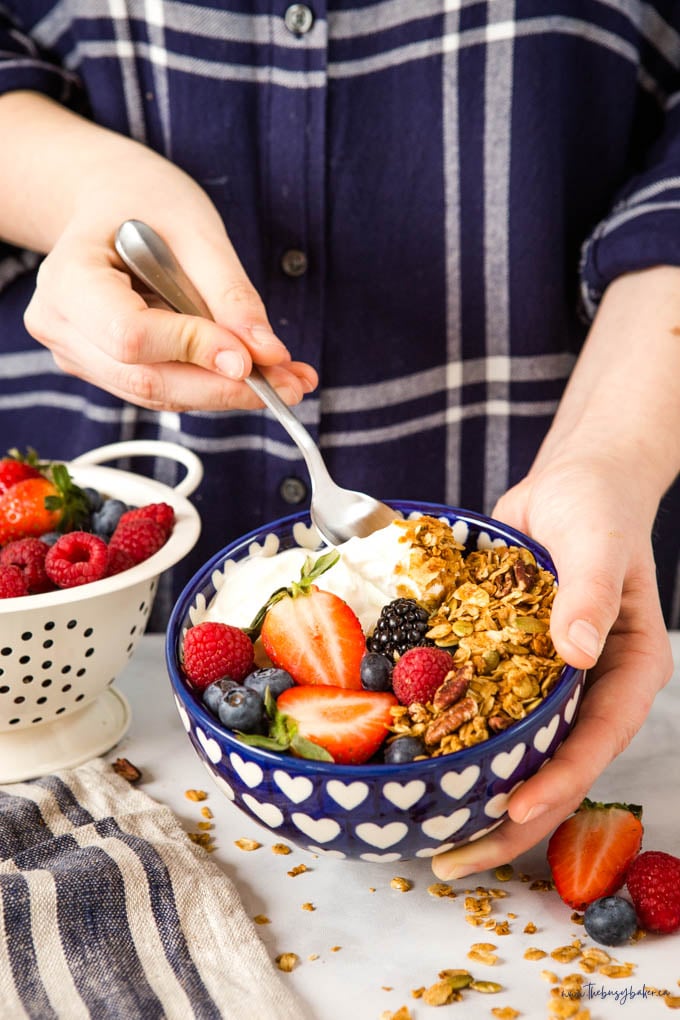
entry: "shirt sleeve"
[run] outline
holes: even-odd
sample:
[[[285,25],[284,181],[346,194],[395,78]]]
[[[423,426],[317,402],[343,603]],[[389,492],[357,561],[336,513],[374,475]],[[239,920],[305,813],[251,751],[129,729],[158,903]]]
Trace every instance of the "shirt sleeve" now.
[[[596,227],[583,246],[580,270],[583,311],[591,319],[607,286],[620,275],[658,265],[680,265],[680,91],[668,101],[664,131],[649,153],[643,170],[629,180],[619,194],[611,211]]]
[[[79,106],[82,101],[82,89],[77,75],[62,67],[41,50],[33,40],[16,26],[6,14],[0,13],[0,95],[10,91],[25,90],[38,91],[67,106]]]

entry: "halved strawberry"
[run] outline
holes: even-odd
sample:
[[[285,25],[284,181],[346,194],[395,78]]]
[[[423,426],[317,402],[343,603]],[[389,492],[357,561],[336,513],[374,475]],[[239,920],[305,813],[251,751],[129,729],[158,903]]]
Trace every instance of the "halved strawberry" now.
[[[361,624],[354,612],[339,596],[319,589],[313,585],[305,593],[283,598],[268,610],[261,631],[262,645],[274,665],[289,672],[298,685],[323,685],[361,690],[360,666],[365,650],[365,638]]]
[[[358,691],[326,686],[294,686],[279,694],[276,704],[278,712],[294,721],[301,736],[326,749],[337,764],[360,764],[368,760],[378,749],[386,738],[392,719],[390,709],[398,704],[396,697],[388,692]]]
[[[596,899],[613,894],[623,885],[628,867],[639,852],[642,840],[643,828],[641,820],[642,808],[636,805],[594,802],[586,798],[575,813],[559,825],[548,841],[547,856],[555,886],[562,900],[574,909],[581,910]]]

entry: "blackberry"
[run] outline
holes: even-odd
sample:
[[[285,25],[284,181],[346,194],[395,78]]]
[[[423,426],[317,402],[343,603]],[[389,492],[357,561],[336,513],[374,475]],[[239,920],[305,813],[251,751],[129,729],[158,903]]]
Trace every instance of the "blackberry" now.
[[[372,634],[367,640],[368,651],[384,655],[394,660],[411,648],[423,645],[430,645],[434,643],[425,637],[428,627],[429,613],[414,600],[406,598],[397,598],[382,609]]]

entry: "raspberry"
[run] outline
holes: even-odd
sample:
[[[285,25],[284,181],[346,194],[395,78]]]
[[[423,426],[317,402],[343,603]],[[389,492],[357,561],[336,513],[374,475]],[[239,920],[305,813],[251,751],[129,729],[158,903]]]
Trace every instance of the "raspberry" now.
[[[637,856],[628,869],[626,883],[641,927],[650,932],[666,934],[676,931],[680,926],[680,858],[661,851],[645,851]]]
[[[120,523],[141,519],[149,519],[153,520],[163,528],[167,537],[172,531],[175,520],[175,515],[173,507],[164,502],[151,504],[128,510],[120,517]]]
[[[159,550],[166,543],[167,535],[163,527],[153,519],[140,517],[126,522],[119,522],[112,536],[109,544],[111,549],[118,548],[129,554],[135,564],[143,562]]]
[[[392,676],[393,691],[402,705],[409,705],[414,702],[424,703],[431,700],[436,690],[443,682],[447,674],[453,667],[452,655],[444,650],[436,647],[419,646],[406,651],[395,664]]]
[[[131,568],[137,564],[132,556],[125,550],[117,546],[109,547],[109,558],[107,572],[107,576],[113,576]]]
[[[0,566],[0,599],[11,598],[30,594],[21,568],[11,565],[6,566]]]
[[[227,676],[240,683],[252,670],[254,661],[254,649],[251,640],[240,628],[214,621],[207,621],[190,628],[186,635],[183,648],[184,670],[190,681],[201,690],[220,678]]]
[[[0,565],[7,566],[15,566],[20,569],[25,579],[29,593],[42,593],[50,590],[53,586],[45,571],[45,558],[50,547],[38,538],[31,537],[12,541],[5,546],[0,553]]]
[[[106,543],[100,538],[90,533],[81,531],[73,531],[61,536],[49,550],[45,559],[45,569],[48,577],[61,588],[70,588],[101,579],[106,575],[109,555]]]

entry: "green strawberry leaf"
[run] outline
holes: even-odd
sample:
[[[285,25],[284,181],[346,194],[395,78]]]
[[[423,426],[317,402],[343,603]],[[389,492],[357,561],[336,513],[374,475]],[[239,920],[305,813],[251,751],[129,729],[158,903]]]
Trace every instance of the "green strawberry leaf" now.
[[[289,749],[289,743],[282,743],[274,737],[257,734],[250,734],[236,730],[233,731],[239,740],[248,745],[278,752],[283,752]]]
[[[310,760],[333,762],[334,760],[331,754],[324,748],[297,733],[291,741],[290,748],[298,757]]]

